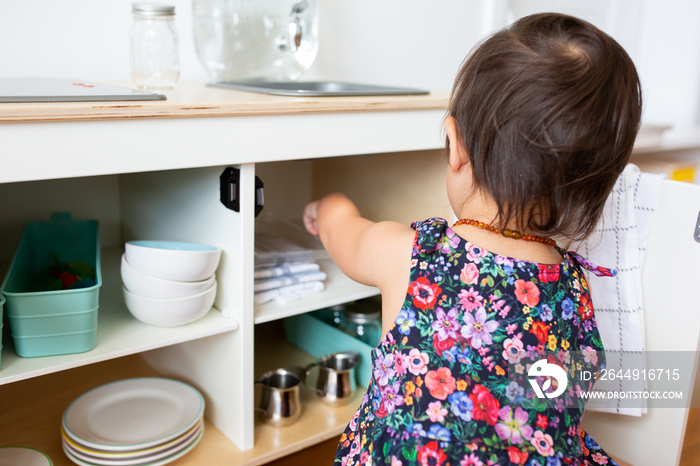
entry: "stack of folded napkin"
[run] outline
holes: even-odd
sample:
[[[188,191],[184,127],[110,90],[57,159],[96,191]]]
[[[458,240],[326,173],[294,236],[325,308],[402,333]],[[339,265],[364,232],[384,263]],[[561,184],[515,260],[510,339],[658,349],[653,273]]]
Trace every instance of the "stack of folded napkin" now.
[[[275,234],[264,232],[256,232],[255,247],[254,298],[255,306],[274,300],[279,303],[284,304],[323,290],[326,277],[325,272],[321,271],[317,261],[318,253],[313,249],[302,246],[292,241]]]

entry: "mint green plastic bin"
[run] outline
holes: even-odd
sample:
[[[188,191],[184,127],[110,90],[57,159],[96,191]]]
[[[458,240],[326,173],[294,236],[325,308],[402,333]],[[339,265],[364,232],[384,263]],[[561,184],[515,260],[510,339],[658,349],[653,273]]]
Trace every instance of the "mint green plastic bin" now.
[[[97,317],[99,305],[99,289],[102,285],[98,222],[90,219],[74,220],[69,213],[52,214],[50,221],[27,223],[9,270],[0,288],[6,300],[6,312],[16,353],[22,357],[35,357],[86,352],[96,347]],[[33,291],[55,259],[62,263],[82,262],[95,270],[94,285],[83,288],[49,291]]]

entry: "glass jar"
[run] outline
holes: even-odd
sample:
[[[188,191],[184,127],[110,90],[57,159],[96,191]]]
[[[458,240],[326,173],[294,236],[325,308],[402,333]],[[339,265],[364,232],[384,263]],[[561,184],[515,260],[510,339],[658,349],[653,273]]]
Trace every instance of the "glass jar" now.
[[[373,347],[379,344],[381,337],[381,308],[374,303],[367,301],[359,301],[346,307],[345,312],[345,321],[343,327],[343,331],[348,334]]]
[[[293,81],[299,79],[315,60],[318,49],[318,23],[317,0],[193,0],[193,31],[196,50],[199,59],[213,81],[248,81],[252,80],[275,81]]]
[[[175,12],[175,6],[152,3],[136,3],[132,5],[133,23],[131,30],[131,71],[132,79],[140,89],[172,89],[178,81],[180,71],[179,58],[178,35],[174,24]]]
[[[321,310],[316,313],[316,316],[328,324],[334,327],[342,330],[345,324],[345,312],[346,306],[343,304],[329,307]]]

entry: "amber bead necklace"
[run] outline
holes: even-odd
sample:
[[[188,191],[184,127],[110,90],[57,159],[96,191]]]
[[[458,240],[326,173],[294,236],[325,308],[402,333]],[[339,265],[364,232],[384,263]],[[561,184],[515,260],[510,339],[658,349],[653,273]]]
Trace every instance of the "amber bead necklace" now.
[[[506,229],[501,230],[487,223],[468,218],[464,218],[456,221],[453,226],[464,225],[470,225],[496,233],[503,235],[505,237],[516,239],[521,239],[525,241],[538,242],[554,247],[556,246],[556,242],[553,239],[529,234],[523,234],[516,230]]]

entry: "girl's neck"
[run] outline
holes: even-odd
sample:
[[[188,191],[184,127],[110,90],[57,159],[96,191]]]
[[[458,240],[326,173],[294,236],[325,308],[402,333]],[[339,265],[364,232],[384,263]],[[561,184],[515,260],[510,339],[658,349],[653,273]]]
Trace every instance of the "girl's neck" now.
[[[500,234],[473,225],[459,225],[452,227],[456,233],[470,242],[494,253],[519,259],[546,264],[558,263],[562,261],[562,257],[555,248],[549,245],[537,242],[533,242],[504,237]],[[458,218],[469,218],[489,224],[496,218],[497,208],[492,199],[479,193],[472,193],[462,204],[459,209]],[[512,222],[506,227],[515,230],[519,228]],[[520,230],[521,234],[532,234],[532,232]]]

